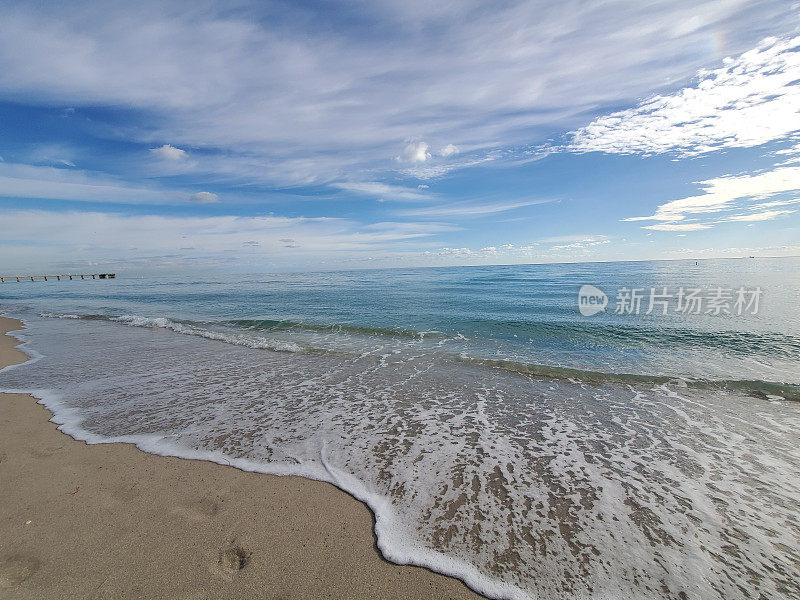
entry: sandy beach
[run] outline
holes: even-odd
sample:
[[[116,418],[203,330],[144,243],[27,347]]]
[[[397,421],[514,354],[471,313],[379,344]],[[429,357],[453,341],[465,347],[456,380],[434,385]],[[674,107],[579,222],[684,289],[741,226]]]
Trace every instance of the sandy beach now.
[[[49,420],[51,414],[28,395],[0,394],[0,598],[283,598],[480,598],[459,581],[420,568],[394,565],[384,560],[377,549],[372,529],[373,517],[368,507],[331,485],[295,477],[279,477],[245,472],[212,463],[148,455],[127,444],[87,445],[59,432]],[[24,362],[28,356],[13,347],[19,342],[11,336],[0,335],[0,366]],[[0,333],[20,328],[20,322],[0,316]]]

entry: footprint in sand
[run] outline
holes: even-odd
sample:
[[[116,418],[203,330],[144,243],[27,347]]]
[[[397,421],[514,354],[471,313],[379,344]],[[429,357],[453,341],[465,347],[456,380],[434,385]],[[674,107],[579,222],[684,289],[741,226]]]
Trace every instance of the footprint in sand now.
[[[30,577],[39,567],[39,561],[35,557],[19,554],[15,554],[6,557],[0,560],[0,589],[7,589],[16,587]]]
[[[252,553],[241,546],[234,543],[232,543],[220,552],[218,564],[220,568],[223,572],[231,574],[240,571],[246,567],[251,557]]]

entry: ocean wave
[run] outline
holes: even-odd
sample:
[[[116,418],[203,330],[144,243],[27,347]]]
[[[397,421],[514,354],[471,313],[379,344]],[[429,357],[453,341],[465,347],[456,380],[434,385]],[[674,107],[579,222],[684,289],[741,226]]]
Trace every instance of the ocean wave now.
[[[300,332],[394,336],[399,332],[394,329],[344,325],[316,326],[299,321],[258,319],[242,319],[207,322],[169,319],[165,317],[147,317],[135,315],[112,316],[99,314],[82,315],[53,313],[39,313],[42,317],[112,322],[134,327],[167,329],[181,334],[196,336],[250,348],[286,352],[330,352],[331,348],[310,339],[301,342],[277,339],[246,333],[251,331],[260,334],[272,331],[283,333]],[[473,356],[463,353],[455,355],[443,351],[442,356],[464,362],[541,378],[575,380],[591,385],[615,384],[660,386],[669,383],[677,383],[681,386],[699,389],[737,391],[764,399],[779,397],[787,400],[800,401],[800,386],[791,383],[753,379],[708,378],[642,373],[632,373],[580,368]],[[399,335],[403,339],[424,340],[429,333],[434,338],[442,332],[402,330]],[[450,338],[442,337],[442,341],[461,342],[467,340],[462,334]],[[224,326],[224,331],[212,329]]]
[[[182,334],[196,336],[255,349],[263,349],[281,352],[303,352],[309,349],[295,342],[249,336],[231,331],[224,332],[212,330],[191,322],[174,320],[162,317],[146,317],[135,315],[110,316],[95,314],[83,315],[48,313],[40,313],[40,316],[54,318],[112,322],[134,327],[167,329]]]
[[[447,339],[440,330],[426,330],[395,327],[382,327],[344,323],[325,324],[288,319],[234,319],[214,321],[197,321],[159,317],[146,317],[134,315],[115,316],[100,314],[83,314],[83,315],[42,312],[38,316],[52,318],[94,320],[120,322],[135,326],[173,328],[177,325],[192,327],[224,326],[257,331],[273,331],[290,332],[299,330],[318,333],[341,333],[366,336],[378,336],[420,340],[428,338]]]
[[[780,354],[793,355],[800,354],[800,336],[775,332],[707,331],[678,327],[658,327],[642,323],[635,325],[624,325],[595,322],[554,322],[514,319],[474,319],[448,329],[376,326],[368,324],[340,323],[328,323],[291,319],[231,319],[212,321],[196,321],[158,317],[112,316],[101,314],[74,314],[40,313],[41,316],[73,319],[121,321],[127,320],[150,319],[142,326],[171,328],[176,324],[204,329],[211,327],[230,327],[261,332],[298,332],[326,334],[346,334],[363,337],[445,341],[470,338],[492,342],[508,339],[520,339],[540,342],[546,345],[562,345],[601,348],[611,346],[626,348],[668,350],[672,352],[704,349],[739,357],[774,356],[777,350]]]
[[[287,331],[301,329],[307,331],[327,333],[346,333],[358,335],[370,335],[413,339],[438,338],[443,336],[443,332],[436,330],[422,330],[398,327],[383,327],[345,323],[325,324],[287,319],[278,320],[264,319],[237,319],[221,322],[221,324],[230,325],[251,329],[268,331],[272,330]]]
[[[660,375],[622,373],[518,362],[509,360],[476,358],[460,355],[457,360],[541,378],[573,380],[592,385],[612,384],[661,386],[671,383],[677,383],[682,387],[701,389],[743,392],[764,399],[782,398],[786,400],[800,401],[800,385],[760,380],[705,379]]]

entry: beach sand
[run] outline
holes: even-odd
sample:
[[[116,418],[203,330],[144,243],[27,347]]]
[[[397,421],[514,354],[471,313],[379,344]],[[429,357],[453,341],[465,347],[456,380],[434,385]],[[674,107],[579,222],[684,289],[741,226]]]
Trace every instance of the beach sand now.
[[[375,545],[372,514],[365,505],[331,485],[299,478],[247,473],[213,463],[148,455],[127,444],[87,445],[57,431],[49,412],[28,395],[0,394],[0,598],[174,598],[178,599],[229,598],[480,598],[459,581],[420,568],[394,565],[382,559]],[[27,361],[11,336],[0,335],[0,366]],[[0,333],[20,328],[20,322],[0,317]]]

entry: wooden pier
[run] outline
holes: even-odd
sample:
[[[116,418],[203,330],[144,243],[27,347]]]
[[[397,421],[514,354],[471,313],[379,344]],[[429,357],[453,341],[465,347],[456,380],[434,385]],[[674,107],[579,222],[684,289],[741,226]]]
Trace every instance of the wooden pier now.
[[[20,282],[29,281],[33,282],[39,280],[47,281],[50,279],[54,279],[59,281],[63,279],[67,279],[71,280],[76,279],[115,279],[115,273],[96,273],[94,274],[78,274],[56,275],[26,275],[0,276],[0,283],[4,283],[10,281]]]

